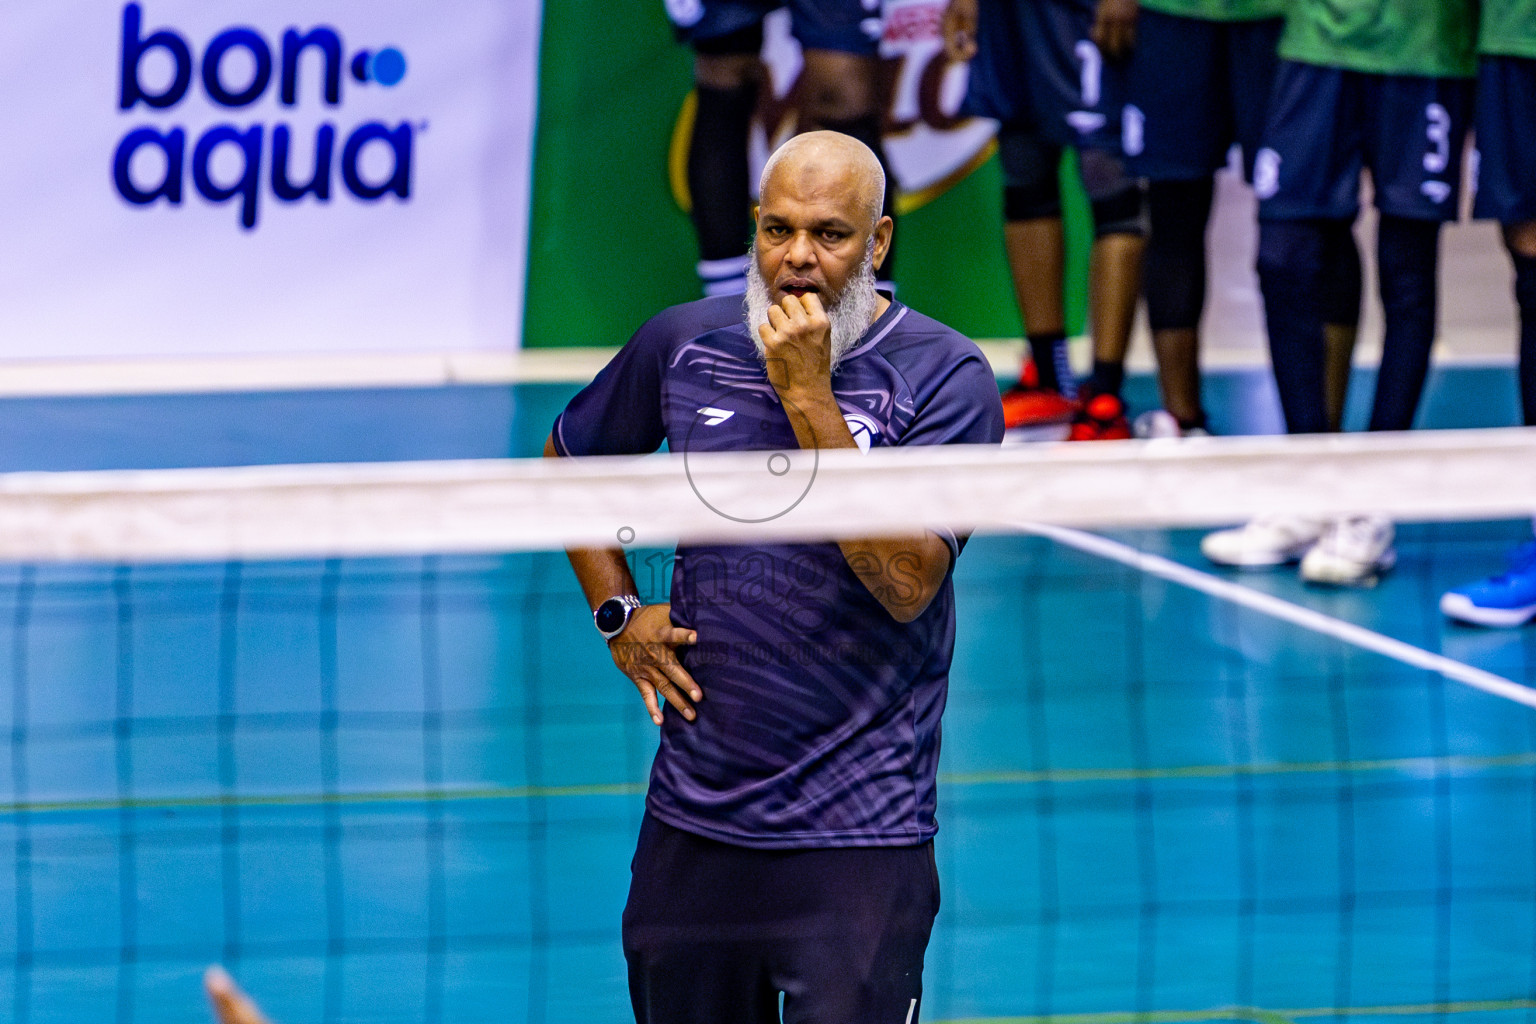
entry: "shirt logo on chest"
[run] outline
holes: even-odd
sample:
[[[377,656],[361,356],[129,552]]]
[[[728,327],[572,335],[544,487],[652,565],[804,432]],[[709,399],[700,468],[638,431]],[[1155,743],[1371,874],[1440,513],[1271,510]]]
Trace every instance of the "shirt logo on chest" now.
[[[703,406],[696,411],[705,417],[704,426],[717,426],[735,415],[734,410],[724,410],[709,406]]]
[[[861,451],[867,454],[875,440],[880,436],[880,427],[875,421],[868,417],[858,413],[845,413],[844,418],[855,441]]]

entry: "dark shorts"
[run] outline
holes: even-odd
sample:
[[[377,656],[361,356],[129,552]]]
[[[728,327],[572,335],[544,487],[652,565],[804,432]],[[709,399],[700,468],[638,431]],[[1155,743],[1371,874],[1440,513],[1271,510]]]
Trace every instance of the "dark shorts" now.
[[[1107,63],[1089,37],[1094,18],[1094,0],[980,0],[977,33],[978,53],[970,63],[968,91],[963,110],[969,114],[1032,127],[1059,145],[1119,150],[1122,110],[1127,96],[1124,66]]]
[[[642,824],[623,921],[623,942],[636,1021],[640,1024],[778,1024],[780,992],[784,993],[784,1022],[811,1021],[844,1024],[894,1024],[918,1020],[924,954],[940,899],[932,842],[916,846],[788,850],[767,850],[732,846],[674,828],[647,814]]]
[[[1512,224],[1536,220],[1536,60],[1506,56],[1486,56],[1481,58],[1475,114],[1477,149],[1474,216]]]
[[[1246,174],[1251,177],[1254,156],[1260,146],[1278,62],[1277,45],[1285,23],[1281,17],[1256,21],[1222,22],[1175,16],[1143,8],[1138,15],[1136,48],[1128,67],[1129,88],[1135,101],[1125,117],[1124,146],[1131,172],[1158,181],[1201,180],[1225,164],[1232,144],[1241,146]]]
[[[1282,60],[1278,73],[1268,125],[1254,167],[1254,188],[1260,199],[1260,219],[1354,218],[1358,211],[1361,168],[1371,171],[1376,208],[1384,213],[1411,219],[1449,221],[1457,216],[1464,144],[1471,113],[1474,82],[1468,79],[1373,75]]]
[[[769,12],[786,5],[791,11],[792,33],[804,48],[837,51],[863,56],[873,56],[877,53],[882,25],[880,0],[665,0],[667,12],[680,40],[697,45],[757,28]]]

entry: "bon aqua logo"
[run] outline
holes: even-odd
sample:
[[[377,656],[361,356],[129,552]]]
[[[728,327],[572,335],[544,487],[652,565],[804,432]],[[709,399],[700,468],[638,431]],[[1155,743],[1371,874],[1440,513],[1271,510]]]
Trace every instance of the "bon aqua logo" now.
[[[189,170],[192,189],[210,204],[238,201],[240,225],[248,232],[257,226],[264,178],[274,200],[289,205],[310,197],[323,205],[343,189],[357,200],[374,203],[392,194],[398,202],[410,200],[414,136],[423,125],[369,121],[351,128],[337,149],[341,131],[328,119],[315,126],[312,163],[295,167],[295,129],[289,124],[218,123],[204,129],[188,151],[189,129],[179,124],[141,124],[129,130],[117,144],[112,163],[114,186],[122,199],[137,206],[182,205]],[[145,34],[143,6],[131,2],[123,7],[118,108],[121,113],[157,114],[182,110],[189,97],[200,91],[215,109],[239,110],[250,107],[275,88],[279,110],[291,110],[313,96],[326,108],[341,108],[344,86],[395,87],[407,76],[406,56],[395,46],[347,52],[339,31],[326,25],[286,29],[275,45],[254,28],[238,25],[216,33],[198,55],[184,34],[163,26]]]

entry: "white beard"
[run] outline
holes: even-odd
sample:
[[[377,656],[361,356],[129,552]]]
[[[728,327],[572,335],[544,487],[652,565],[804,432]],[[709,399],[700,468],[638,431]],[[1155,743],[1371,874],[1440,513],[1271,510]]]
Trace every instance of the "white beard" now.
[[[844,355],[855,346],[874,321],[879,299],[875,286],[873,262],[873,238],[863,259],[838,296],[825,306],[830,325],[830,369],[835,373]],[[768,287],[760,272],[754,252],[749,259],[745,297],[745,320],[760,358],[767,359],[759,328],[768,322],[768,309],[772,303]]]

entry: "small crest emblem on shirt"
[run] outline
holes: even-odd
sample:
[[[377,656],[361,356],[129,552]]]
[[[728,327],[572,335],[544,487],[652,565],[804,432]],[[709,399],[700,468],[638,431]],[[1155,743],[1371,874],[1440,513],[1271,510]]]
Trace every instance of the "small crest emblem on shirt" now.
[[[846,413],[844,418],[857,445],[862,453],[868,453],[875,439],[879,437],[880,433],[879,425],[868,417],[858,413]]]

